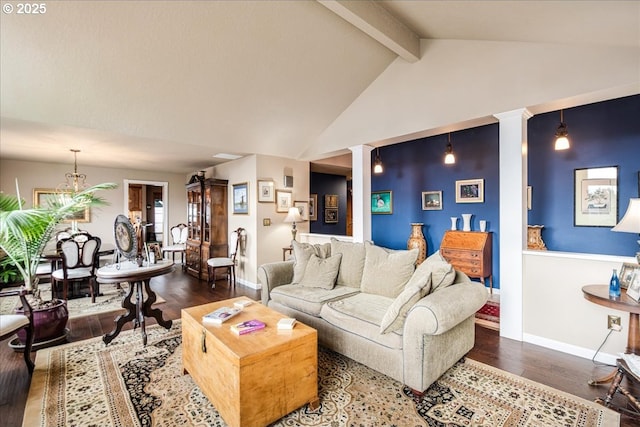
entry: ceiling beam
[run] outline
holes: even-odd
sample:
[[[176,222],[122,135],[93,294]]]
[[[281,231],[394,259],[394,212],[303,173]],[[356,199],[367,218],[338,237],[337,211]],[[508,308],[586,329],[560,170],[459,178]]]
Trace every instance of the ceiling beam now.
[[[351,1],[329,0],[318,0],[318,2],[398,55],[409,62],[417,62],[420,58],[420,37],[409,29],[401,22],[379,5],[372,1]]]

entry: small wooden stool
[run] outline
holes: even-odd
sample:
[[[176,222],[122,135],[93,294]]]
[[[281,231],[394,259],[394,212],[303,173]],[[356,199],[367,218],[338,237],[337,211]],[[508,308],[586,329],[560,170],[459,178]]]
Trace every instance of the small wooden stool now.
[[[611,384],[604,399],[596,399],[596,402],[620,412],[633,417],[640,417],[640,402],[637,397],[633,396],[628,390],[620,385],[625,375],[629,381],[633,381],[640,385],[640,377],[631,370],[625,360],[621,359],[617,359],[616,365],[617,369]],[[631,409],[614,405],[611,403],[616,392],[619,392],[628,398],[628,405]]]

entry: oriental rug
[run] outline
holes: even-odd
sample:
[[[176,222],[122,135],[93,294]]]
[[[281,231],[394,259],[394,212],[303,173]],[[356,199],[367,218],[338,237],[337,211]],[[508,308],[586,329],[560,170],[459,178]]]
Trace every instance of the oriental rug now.
[[[101,284],[100,289],[101,295],[96,297],[96,302],[92,303],[90,297],[85,297],[70,299],[67,301],[67,305],[70,319],[82,317],[101,313],[112,312],[120,310],[125,311],[122,307],[122,300],[128,289],[128,283],[124,282],[119,290],[115,285],[107,284]],[[14,308],[19,305],[19,297],[6,297],[0,299],[0,314],[7,314],[13,313]],[[51,285],[47,283],[38,285],[44,300],[51,298]],[[157,299],[153,306],[166,302],[164,298],[156,294]],[[131,298],[135,298],[135,293]]]
[[[476,312],[475,317],[476,323],[487,328],[496,330],[500,330],[500,303],[499,298],[493,297],[493,299],[489,299],[486,303],[481,309]]]
[[[468,359],[455,365],[421,396],[415,395],[400,383],[363,365],[329,350],[320,347],[318,361],[320,407],[311,411],[306,405],[272,424],[272,426],[401,426],[405,427],[424,426],[582,426],[619,426],[619,417],[617,413],[591,402]],[[180,321],[176,321],[169,331],[157,326],[148,327],[148,345],[143,348],[138,331],[124,331],[107,347],[97,338],[39,351],[25,412],[24,426],[75,426],[88,425],[111,426],[226,426],[225,422],[189,376],[182,373]]]

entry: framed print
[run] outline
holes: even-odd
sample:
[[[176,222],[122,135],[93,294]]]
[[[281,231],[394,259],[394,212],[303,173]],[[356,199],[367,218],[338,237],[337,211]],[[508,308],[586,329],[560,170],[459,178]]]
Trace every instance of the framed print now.
[[[276,212],[282,212],[287,213],[292,206],[292,194],[290,191],[280,190],[275,190],[276,194]]]
[[[303,220],[308,221],[309,219],[309,202],[307,201],[294,201],[294,202],[293,206],[298,208],[298,209]]]
[[[65,197],[71,193],[67,191],[59,191],[52,189],[37,188],[33,190],[33,206],[38,207],[40,206],[45,207],[50,203],[55,201],[56,199],[60,200],[61,197]],[[77,212],[62,222],[65,223],[70,223],[74,221],[82,223],[86,223],[90,222],[90,207],[88,207],[83,210]]]
[[[392,197],[392,191],[388,190],[386,191],[379,191],[371,193],[371,214],[392,214],[393,210]]]
[[[328,208],[338,208],[338,195],[325,195],[325,209]]]
[[[638,302],[640,302],[640,268],[635,268],[629,279],[628,287],[626,292],[628,296]]]
[[[574,169],[574,226],[580,226],[603,227],[612,227],[617,224],[618,204],[618,166],[609,167]]]
[[[628,288],[633,280],[635,274],[640,274],[640,264],[628,263],[624,263],[620,271],[620,275],[619,276],[621,288]]]
[[[248,198],[248,183],[233,184],[233,214],[249,214],[248,209],[249,205]]]
[[[530,210],[532,209],[532,186],[527,186],[527,209]]]
[[[336,208],[327,208],[329,209],[325,209],[325,218],[324,222],[329,224],[330,223],[338,223],[338,209]]]
[[[309,220],[312,221],[316,221],[317,219],[317,194],[311,194],[309,200]]]
[[[484,179],[471,179],[469,180],[458,180],[455,182],[456,194],[456,203],[484,203]]]
[[[258,194],[258,202],[265,203],[275,203],[274,181],[268,180],[257,180]]]
[[[422,210],[443,210],[442,203],[442,191],[423,191],[422,194]]]

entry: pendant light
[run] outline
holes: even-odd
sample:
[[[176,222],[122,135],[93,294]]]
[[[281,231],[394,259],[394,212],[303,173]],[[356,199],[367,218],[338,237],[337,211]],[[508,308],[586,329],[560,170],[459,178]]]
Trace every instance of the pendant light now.
[[[381,159],[379,153],[379,148],[377,148],[376,151],[376,156],[374,162],[374,166],[373,170],[374,174],[381,174],[383,171],[383,167]]]
[[[446,149],[444,160],[445,165],[446,164],[455,164],[456,160],[455,161],[455,156],[453,152],[451,141],[451,135],[449,132],[448,137],[448,143]]]
[[[555,150],[557,151],[566,150],[570,148],[570,143],[569,143],[567,127],[563,119],[563,110],[560,110],[560,123],[556,131]]]

